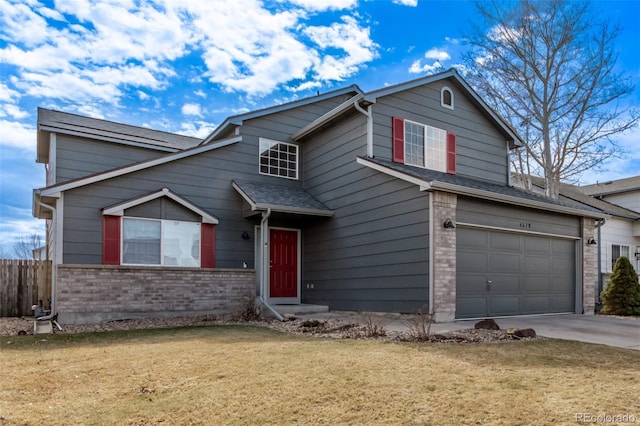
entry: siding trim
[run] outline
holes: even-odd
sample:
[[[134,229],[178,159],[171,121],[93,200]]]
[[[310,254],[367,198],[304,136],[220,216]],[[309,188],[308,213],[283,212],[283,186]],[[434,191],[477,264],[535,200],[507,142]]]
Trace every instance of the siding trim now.
[[[573,236],[550,233],[541,232],[537,231],[531,231],[509,228],[496,226],[484,225],[461,222],[456,222],[456,226],[459,226],[467,228],[471,228],[491,230],[519,234],[526,234],[531,235],[565,239],[574,240],[578,241],[584,239],[579,236]]]
[[[44,188],[37,190],[37,196],[44,197],[59,197],[62,192],[124,175],[192,156],[216,149],[231,145],[242,141],[242,136],[236,136],[216,143],[197,147],[162,156],[157,158],[114,169],[62,184]]]
[[[165,196],[171,199],[191,211],[202,217],[202,223],[211,224],[218,224],[218,219],[192,203],[174,193],[167,188],[162,188],[161,190],[135,199],[133,199],[111,207],[104,208],[102,214],[105,216],[124,216],[124,210],[128,209]]]
[[[329,122],[352,106],[363,98],[362,94],[354,96],[330,111],[313,121],[291,135],[291,140],[296,141],[310,134],[323,125]]]

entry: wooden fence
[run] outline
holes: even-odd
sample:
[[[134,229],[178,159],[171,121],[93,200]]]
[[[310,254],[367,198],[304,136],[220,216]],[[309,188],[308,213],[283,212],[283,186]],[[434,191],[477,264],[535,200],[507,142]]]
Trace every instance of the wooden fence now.
[[[48,310],[49,300],[51,296],[51,261],[40,261],[20,259],[0,259],[0,317],[33,316],[32,305],[38,305],[41,301]]]

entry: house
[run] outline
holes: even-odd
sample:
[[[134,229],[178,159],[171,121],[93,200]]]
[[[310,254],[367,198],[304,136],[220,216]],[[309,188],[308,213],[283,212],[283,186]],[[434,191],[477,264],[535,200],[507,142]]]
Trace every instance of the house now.
[[[600,290],[603,282],[606,286],[606,283],[618,258],[622,256],[628,257],[636,271],[640,273],[640,212],[640,176],[628,178],[589,185],[579,187],[580,191],[603,202],[616,206],[624,216],[616,215],[609,219],[598,231],[600,243],[598,249],[601,268],[600,283]]]
[[[38,113],[38,161],[47,166],[47,185],[34,191],[34,216],[48,220],[48,242],[54,266],[55,310],[61,322],[85,322],[138,316],[192,314],[237,309],[247,298],[258,296],[265,306],[276,311],[282,304],[318,304],[337,310],[408,312],[430,309],[438,320],[571,312],[594,313],[597,247],[586,243],[594,237],[596,221],[608,216],[596,208],[570,199],[552,200],[514,187],[510,181],[509,152],[522,144],[521,139],[473,90],[459,74],[452,70],[367,93],[355,85],[282,105],[230,117],[202,140],[42,109]]]

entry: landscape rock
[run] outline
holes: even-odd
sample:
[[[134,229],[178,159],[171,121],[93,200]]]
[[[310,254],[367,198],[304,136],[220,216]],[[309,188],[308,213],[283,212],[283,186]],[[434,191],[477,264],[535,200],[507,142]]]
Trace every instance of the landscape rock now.
[[[516,330],[513,334],[518,337],[523,338],[535,338],[536,334],[535,330],[531,328],[526,328],[528,329],[522,329]]]
[[[485,319],[475,324],[475,329],[497,330],[501,330],[498,324],[492,319]]]

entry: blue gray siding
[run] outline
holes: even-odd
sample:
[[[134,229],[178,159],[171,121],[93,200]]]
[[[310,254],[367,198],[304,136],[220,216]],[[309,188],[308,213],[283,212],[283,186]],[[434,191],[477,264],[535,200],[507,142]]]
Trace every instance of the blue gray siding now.
[[[357,155],[366,155],[366,122],[363,116],[358,114],[304,142],[305,189],[335,211],[333,219],[315,223],[305,228],[303,235],[303,274],[302,289],[304,302],[325,304],[334,309],[415,312],[428,301],[428,197],[414,186],[356,164]]]
[[[392,160],[391,143],[392,117],[396,116],[456,133],[457,137],[457,175],[500,184],[507,184],[508,172],[507,142],[504,137],[464,94],[450,81],[440,81],[423,86],[382,97],[373,105],[374,119],[374,153],[376,157]],[[452,89],[455,99],[455,109],[451,110],[440,106],[440,89],[445,85]]]

